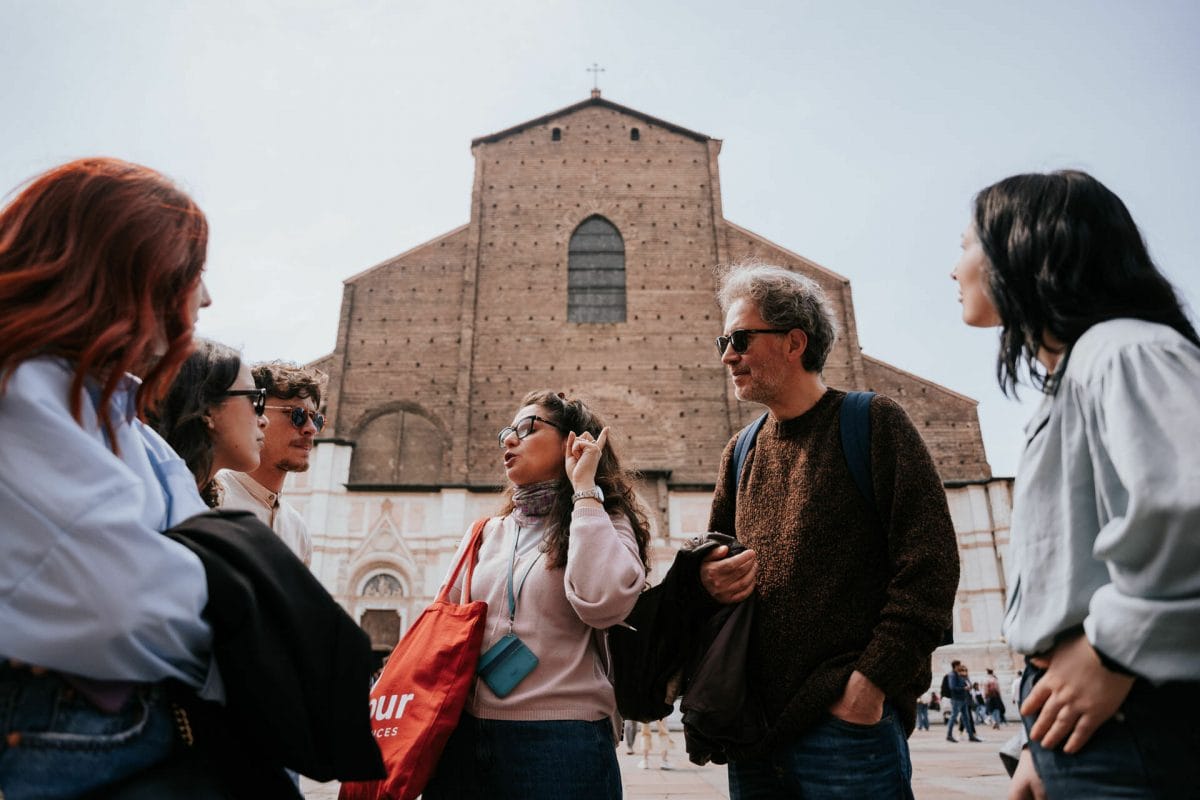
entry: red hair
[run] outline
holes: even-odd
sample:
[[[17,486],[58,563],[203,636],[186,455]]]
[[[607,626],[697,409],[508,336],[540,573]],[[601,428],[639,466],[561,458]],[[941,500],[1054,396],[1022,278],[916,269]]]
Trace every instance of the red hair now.
[[[69,406],[76,421],[81,421],[84,381],[89,376],[103,383],[99,408],[106,407],[124,372],[134,372],[144,379],[136,400],[140,416],[158,404],[190,351],[194,322],[188,305],[205,263],[208,231],[206,219],[196,204],[162,175],[146,167],[110,158],[87,158],[65,164],[36,177],[0,213],[0,374],[5,382],[13,370],[29,357],[61,356],[75,367]],[[100,423],[115,443],[108,414],[100,414]]]

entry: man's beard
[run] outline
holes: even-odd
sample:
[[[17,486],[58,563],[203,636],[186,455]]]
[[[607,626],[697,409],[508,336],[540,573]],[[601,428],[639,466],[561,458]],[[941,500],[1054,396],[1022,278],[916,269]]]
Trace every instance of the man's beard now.
[[[761,374],[756,374],[753,382],[746,386],[740,393],[735,389],[735,395],[740,401],[758,403],[765,405],[773,401],[779,392],[779,379]]]
[[[285,459],[283,459],[275,463],[275,468],[284,472],[303,472],[308,471],[311,463],[307,460],[301,462]]]

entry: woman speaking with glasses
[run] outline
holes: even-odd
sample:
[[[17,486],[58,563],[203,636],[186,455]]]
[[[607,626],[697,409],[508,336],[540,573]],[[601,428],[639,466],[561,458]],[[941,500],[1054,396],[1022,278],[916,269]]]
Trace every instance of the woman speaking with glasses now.
[[[498,438],[509,487],[501,513],[485,527],[471,586],[471,597],[488,601],[488,614],[478,675],[461,719],[423,796],[428,800],[471,797],[572,800],[621,797],[621,785],[610,719],[616,703],[593,633],[622,622],[632,608],[646,580],[648,523],[633,491],[630,475],[621,467],[603,422],[586,404],[549,391],[530,392]],[[490,664],[506,661],[505,669],[489,670]],[[454,586],[450,598],[460,597],[461,585]]]
[[[249,367],[232,348],[206,340],[198,340],[195,351],[188,357],[153,420],[154,427],[184,460],[194,477],[203,499],[210,508],[220,505],[220,489],[214,478],[222,468],[248,473],[258,467],[268,422],[265,416],[267,390],[257,388]]]

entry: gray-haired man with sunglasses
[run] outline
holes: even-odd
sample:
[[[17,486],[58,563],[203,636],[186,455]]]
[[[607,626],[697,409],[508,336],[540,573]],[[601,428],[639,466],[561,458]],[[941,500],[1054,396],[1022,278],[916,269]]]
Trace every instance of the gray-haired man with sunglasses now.
[[[307,471],[314,438],[322,430],[325,420],[319,409],[326,376],[319,371],[280,361],[257,364],[252,371],[257,386],[267,391],[265,409],[269,420],[258,469],[250,473],[223,471],[217,475],[224,492],[222,508],[251,511],[273,529],[306,565],[311,564],[312,542],[306,524],[298,512],[280,496],[288,473]]]
[[[768,728],[764,741],[729,751],[730,799],[773,796],[911,798],[911,764],[906,741],[915,724],[915,698],[930,687],[930,656],[949,623],[959,574],[956,541],[941,481],[920,435],[899,405],[884,396],[868,397],[869,444],[871,497],[855,483],[840,437],[844,392],[824,386],[821,373],[837,334],[833,311],[816,281],[779,267],[753,264],[734,267],[722,278],[718,300],[724,314],[724,331],[716,343],[739,400],[765,404],[769,413],[736,475],[734,438],[725,450],[709,522],[710,530],[734,535],[749,549],[733,557],[720,547],[701,564],[700,583],[718,603],[735,603],[756,595],[747,676],[765,711]]]

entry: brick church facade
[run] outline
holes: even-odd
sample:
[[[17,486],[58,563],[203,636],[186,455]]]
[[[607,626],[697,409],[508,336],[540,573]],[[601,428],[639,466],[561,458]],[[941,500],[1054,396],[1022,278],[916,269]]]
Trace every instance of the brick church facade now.
[[[287,494],[305,516],[315,539],[313,571],[385,651],[435,594],[457,542],[472,520],[496,510],[504,480],[496,432],[509,422],[525,392],[544,387],[589,399],[608,420],[623,460],[643,473],[639,493],[653,514],[656,565],[663,570],[680,541],[704,531],[716,469],[725,443],[762,408],[737,401],[712,343],[723,323],[714,299],[714,267],[753,257],[801,272],[820,283],[835,307],[841,330],[823,375],[830,386],[883,392],[901,402],[924,435],[943,479],[959,536],[964,569],[955,621],[957,654],[1005,674],[1013,665],[999,636],[1010,481],[993,478],[985,456],[974,400],[866,355],[859,346],[849,279],[723,218],[718,163],[721,141],[593,95],[588,100],[471,142],[475,165],[468,223],[345,280],[335,350],[315,363],[329,375],[326,426],[309,473],[293,476]]]

